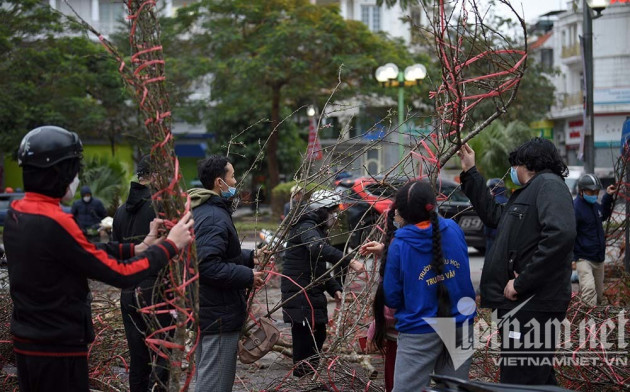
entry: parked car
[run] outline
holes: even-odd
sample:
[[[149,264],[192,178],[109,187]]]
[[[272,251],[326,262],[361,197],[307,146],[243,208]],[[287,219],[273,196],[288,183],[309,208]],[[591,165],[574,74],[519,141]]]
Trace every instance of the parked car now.
[[[0,226],[3,227],[6,216],[10,203],[14,200],[22,199],[25,194],[19,192],[17,193],[0,193]],[[67,213],[71,213],[71,207],[61,204],[62,210]]]
[[[344,179],[336,183],[336,191],[342,195],[342,208],[346,216],[348,227],[353,230],[348,244],[354,248],[364,242],[381,215],[387,211],[391,205],[397,190],[409,180],[405,178],[387,178],[384,182],[381,178],[365,177],[353,179]],[[484,224],[472,208],[470,201],[461,190],[458,184],[452,181],[439,179],[440,193],[438,200],[438,210],[443,217],[454,219],[460,226],[464,232],[468,245],[483,253],[485,248]]]
[[[455,220],[463,230],[468,246],[473,247],[481,253],[485,253],[486,241],[484,230],[484,224],[474,210],[470,201],[456,182],[441,180],[441,197],[438,197],[439,212],[443,217]]]
[[[22,199],[24,197],[24,193],[0,193],[0,226],[4,227],[4,222],[10,203],[14,200]]]

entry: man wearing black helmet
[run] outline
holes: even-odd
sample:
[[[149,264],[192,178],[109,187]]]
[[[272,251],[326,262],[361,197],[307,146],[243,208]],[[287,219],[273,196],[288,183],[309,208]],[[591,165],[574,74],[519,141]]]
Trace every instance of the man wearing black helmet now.
[[[165,240],[158,237],[158,220],[152,222],[150,232],[140,245],[118,243],[92,244],[85,237],[72,216],[61,209],[60,200],[72,198],[79,182],[78,175],[82,153],[82,144],[77,134],[55,126],[42,126],[31,131],[23,138],[18,151],[18,163],[22,166],[25,198],[12,202],[7,214],[3,236],[7,258],[11,297],[13,302],[11,329],[17,365],[19,387],[21,392],[64,391],[89,391],[87,356],[88,346],[94,339],[90,305],[91,297],[87,279],[95,279],[120,288],[135,284],[161,268],[191,241],[190,227],[194,224],[188,213],[173,227]]]
[[[592,174],[583,174],[578,181],[578,194],[573,202],[575,213],[577,234],[573,252],[573,259],[576,265],[582,298],[586,303],[592,306],[601,305],[603,297],[604,266],[606,242],[602,222],[608,219],[612,213],[613,201],[612,195],[617,191],[615,186],[611,185],[607,188],[600,205],[597,201],[602,185],[598,177]]]

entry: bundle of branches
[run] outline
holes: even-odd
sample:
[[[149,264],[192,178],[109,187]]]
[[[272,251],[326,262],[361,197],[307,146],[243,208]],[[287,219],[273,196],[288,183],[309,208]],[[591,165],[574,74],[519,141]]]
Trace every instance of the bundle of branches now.
[[[81,20],[82,25],[97,36],[119,64],[119,70],[125,82],[134,92],[152,146],[151,153],[152,172],[159,173],[154,185],[159,190],[152,196],[157,216],[163,218],[168,229],[184,214],[191,209],[184,189],[178,161],[174,155],[173,138],[171,131],[171,112],[165,85],[165,63],[163,57],[155,0],[126,0],[130,25],[129,41],[133,54],[127,62],[114,46],[89,24]],[[186,390],[194,372],[194,366],[190,366],[196,345],[197,321],[196,301],[198,293],[196,252],[193,245],[187,249],[181,250],[180,256],[170,261],[163,274],[166,282],[154,290],[157,303],[146,309],[141,310],[146,317],[148,323],[157,329],[146,338],[148,346],[169,361],[170,374],[169,387],[170,391]],[[173,325],[161,326],[157,318],[158,314],[173,314],[175,319]],[[189,339],[188,327],[193,333],[192,346]]]
[[[2,373],[0,373],[0,385],[2,386],[2,390],[10,390],[14,387],[17,387],[17,376],[10,374],[3,368],[7,365],[11,365],[15,366],[15,359],[12,342],[12,335],[10,331],[10,324],[12,312],[12,303],[8,289],[0,289],[0,369],[2,369]],[[2,284],[4,288],[8,286],[8,279],[6,279],[7,285]]]
[[[630,331],[625,309],[617,306],[603,306],[593,307],[584,303],[578,295],[574,295],[568,308],[565,324],[562,329],[554,360],[556,376],[560,385],[571,390],[590,391],[601,391],[622,390],[628,387],[630,380],[630,374],[628,344],[625,340]],[[499,350],[497,344],[500,340],[496,327],[488,333],[481,331],[484,338],[480,339],[480,347],[476,347],[470,371],[470,379],[484,381],[499,382]],[[491,310],[483,309],[478,312],[477,324],[492,326]]]
[[[567,312],[567,319],[570,323],[571,329],[563,331],[562,339],[557,352],[557,356],[566,358],[562,366],[556,367],[557,376],[562,385],[573,390],[596,391],[622,390],[630,386],[630,368],[627,363],[630,357],[626,340],[630,332],[630,326],[626,317],[626,308],[614,306],[604,306],[592,307],[584,303],[579,296],[574,296]]]
[[[90,383],[92,388],[101,391],[113,392],[126,391],[128,383],[126,377],[122,377],[123,371],[127,371],[129,360],[128,351],[118,298],[114,298],[111,293],[93,290],[94,298],[92,303],[93,319],[95,334],[95,340],[90,346],[88,359]]]
[[[515,17],[522,33],[522,48],[516,48],[517,43],[496,28],[485,23],[485,12],[481,10],[476,0],[465,0],[446,3],[441,0],[432,14],[437,16],[432,24],[432,34],[435,38],[435,47],[442,69],[442,83],[430,96],[435,100],[436,116],[435,126],[436,130],[431,139],[438,161],[434,166],[438,170],[459,150],[460,146],[478,134],[492,122],[503,114],[516,97],[519,85],[527,66],[527,35],[524,21],[508,1],[499,0],[495,6],[504,7],[509,14]],[[494,111],[480,123],[472,124],[467,117],[478,105],[494,106]]]
[[[445,7],[444,2],[440,1],[433,12],[426,13],[437,17],[432,25],[436,48],[442,67],[442,79],[432,96],[436,101],[437,116],[433,119],[434,131],[427,135],[410,136],[404,141],[411,152],[401,157],[399,162],[382,173],[374,174],[374,180],[380,185],[387,185],[394,176],[402,180],[428,176],[432,178],[436,194],[440,194],[437,177],[441,168],[465,142],[480,132],[503,113],[514,98],[525,67],[526,48],[514,49],[514,43],[484,23],[484,19],[474,1],[451,2],[451,8]],[[373,370],[368,357],[357,353],[356,339],[365,333],[369,320],[373,293],[379,278],[377,260],[368,263],[369,276],[356,292],[351,291],[346,283],[344,301],[340,310],[335,312],[329,330],[331,338],[322,355],[328,358],[340,358],[347,362],[359,362],[369,373]],[[366,143],[341,136],[337,144],[323,148],[323,162],[318,167],[307,155],[295,179],[304,188],[311,190],[327,187],[337,173],[351,167],[360,156],[402,130],[405,124],[393,125],[389,115],[373,127],[384,134],[384,139]],[[286,242],[290,228],[307,212],[307,203],[295,205],[280,226],[270,249],[271,253],[280,253],[282,244]],[[477,105],[488,100],[494,103],[496,110],[486,121],[471,128],[466,114]],[[379,240],[384,232],[382,218],[365,231],[370,239]],[[333,362],[321,361],[312,382],[320,382]],[[305,390],[316,385],[292,386],[290,389]],[[273,313],[284,304],[280,303],[273,306],[269,313]],[[313,285],[321,283],[318,279],[302,289],[307,290]],[[525,35],[523,19],[516,16]],[[276,385],[281,389],[285,387],[286,379]],[[514,11],[508,2],[500,2]],[[494,380],[494,375],[488,375],[488,380]],[[335,109],[325,108],[324,113]],[[347,245],[345,251],[352,253]]]

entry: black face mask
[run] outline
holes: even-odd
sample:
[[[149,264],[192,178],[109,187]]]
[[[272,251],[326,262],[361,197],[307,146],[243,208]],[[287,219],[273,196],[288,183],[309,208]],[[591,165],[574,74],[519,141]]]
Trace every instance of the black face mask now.
[[[80,167],[80,159],[74,158],[62,161],[48,168],[41,168],[25,165],[23,168],[23,176],[24,188],[26,192],[36,192],[50,197],[59,198],[64,196],[70,183],[71,183],[79,171]]]

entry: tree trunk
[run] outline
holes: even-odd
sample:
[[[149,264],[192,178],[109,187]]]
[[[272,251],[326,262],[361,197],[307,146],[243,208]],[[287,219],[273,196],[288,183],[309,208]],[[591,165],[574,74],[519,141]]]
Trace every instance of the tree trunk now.
[[[267,158],[267,163],[269,178],[269,185],[268,189],[273,189],[279,182],[279,167],[277,158],[277,154],[279,137],[277,128],[280,120],[280,92],[282,84],[271,85],[272,91],[271,129],[271,133],[268,141],[266,150]]]

